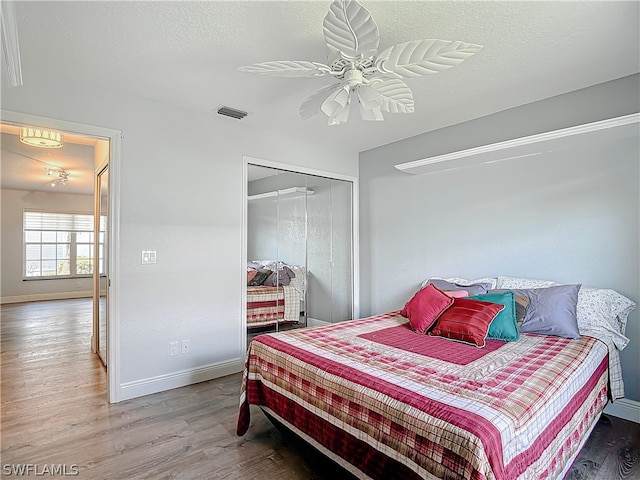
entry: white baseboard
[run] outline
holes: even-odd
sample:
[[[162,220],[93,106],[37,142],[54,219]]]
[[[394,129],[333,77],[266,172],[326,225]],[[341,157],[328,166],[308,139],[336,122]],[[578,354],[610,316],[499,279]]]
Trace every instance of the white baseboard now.
[[[307,326],[310,327],[321,326],[330,324],[330,322],[312,318],[308,318],[307,321]]]
[[[21,303],[38,301],[83,298],[93,297],[93,291],[73,291],[71,292],[43,293],[39,294],[31,294],[0,297],[0,304]]]
[[[608,404],[604,410],[604,413],[613,416],[640,424],[640,402],[623,398]]]
[[[120,390],[119,401],[126,400],[180,387],[202,382],[243,371],[244,365],[244,359],[237,358],[229,361],[213,364],[209,364],[194,368],[125,383],[120,385]]]

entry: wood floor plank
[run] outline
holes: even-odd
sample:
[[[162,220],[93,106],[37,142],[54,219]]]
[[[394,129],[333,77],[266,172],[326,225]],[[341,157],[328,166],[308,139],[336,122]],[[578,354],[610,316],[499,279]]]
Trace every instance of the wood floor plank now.
[[[91,298],[6,305],[1,306],[0,356],[1,444],[2,464],[55,464],[78,465],[79,478],[94,480],[146,479],[155,480],[272,480],[342,480],[348,477],[345,472],[297,439],[280,434],[257,407],[252,406],[252,424],[247,434],[241,437],[235,435],[241,373],[218,379],[114,404],[107,403],[105,370],[96,355],[90,352],[91,320]],[[610,416],[599,422],[566,478],[576,480],[627,480],[640,478],[640,425]]]

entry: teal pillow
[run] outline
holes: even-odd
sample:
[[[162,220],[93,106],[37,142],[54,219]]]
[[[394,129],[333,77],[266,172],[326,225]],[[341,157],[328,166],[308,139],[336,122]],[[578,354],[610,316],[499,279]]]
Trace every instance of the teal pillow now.
[[[467,298],[492,303],[501,304],[506,307],[502,310],[491,323],[488,330],[487,339],[492,339],[506,341],[517,341],[519,338],[519,329],[517,324],[515,300],[515,294],[511,291],[506,291],[502,293],[489,293],[466,297]]]

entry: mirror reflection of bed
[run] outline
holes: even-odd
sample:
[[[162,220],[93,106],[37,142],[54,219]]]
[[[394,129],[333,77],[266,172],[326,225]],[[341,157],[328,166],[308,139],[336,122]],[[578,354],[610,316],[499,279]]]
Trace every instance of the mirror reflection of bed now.
[[[332,323],[352,318],[352,182],[254,165],[248,165],[247,240],[247,324],[249,339],[255,334]]]

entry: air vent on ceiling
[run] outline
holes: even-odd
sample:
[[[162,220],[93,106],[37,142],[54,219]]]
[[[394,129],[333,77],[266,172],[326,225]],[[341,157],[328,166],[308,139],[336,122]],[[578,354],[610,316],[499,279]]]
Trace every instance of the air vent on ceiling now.
[[[235,109],[225,106],[219,106],[216,110],[218,114],[228,116],[240,120],[247,116],[249,113],[239,110]]]

